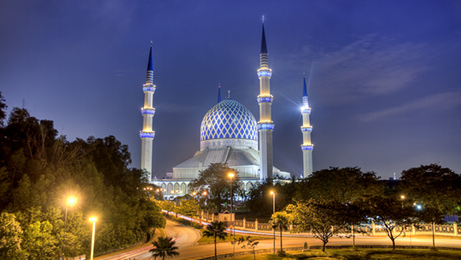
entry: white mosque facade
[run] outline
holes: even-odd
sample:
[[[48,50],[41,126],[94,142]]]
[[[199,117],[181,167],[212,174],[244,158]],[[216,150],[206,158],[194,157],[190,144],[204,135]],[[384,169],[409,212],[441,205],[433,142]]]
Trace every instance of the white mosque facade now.
[[[242,183],[242,187],[246,192],[258,183],[274,179],[290,179],[290,173],[282,171],[273,166],[272,149],[272,132],[274,128],[274,124],[271,119],[271,106],[273,98],[270,92],[270,79],[272,72],[268,65],[268,56],[263,23],[263,32],[260,58],[261,62],[258,74],[260,81],[260,94],[257,98],[260,108],[260,121],[256,120],[253,114],[243,105],[230,97],[230,92],[226,99],[221,99],[221,92],[219,87],[217,104],[210,109],[204,116],[200,126],[200,150],[195,153],[193,157],[173,167],[173,172],[167,174],[166,179],[152,179],[151,182],[162,189],[164,196],[181,196],[189,193],[188,184],[198,177],[200,173],[214,163],[221,163],[235,170]],[[143,161],[152,154],[141,156]],[[307,160],[312,165],[312,160],[303,159],[305,164]],[[146,142],[142,134],[145,129],[141,133],[141,139]],[[147,131],[155,133],[148,127]],[[152,168],[144,167],[145,171]],[[153,136],[147,136],[152,141]],[[146,162],[141,162],[141,165],[146,165]],[[306,145],[305,139],[302,148]],[[142,153],[147,150],[143,148]],[[147,83],[152,84],[152,80]],[[151,176],[151,172],[147,173]]]

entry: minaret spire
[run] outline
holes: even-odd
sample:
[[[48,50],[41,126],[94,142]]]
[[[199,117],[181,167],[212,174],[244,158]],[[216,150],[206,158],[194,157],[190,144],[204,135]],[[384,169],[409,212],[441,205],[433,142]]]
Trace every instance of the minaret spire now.
[[[303,137],[303,143],[301,147],[303,154],[303,177],[306,178],[311,175],[313,170],[312,153],[313,149],[313,145],[311,141],[311,137],[312,127],[310,123],[310,118],[311,108],[309,108],[305,74],[304,76],[303,81],[303,89],[302,104],[301,111],[303,122],[301,129]]]
[[[260,119],[258,123],[259,137],[260,163],[260,175],[261,181],[266,181],[272,182],[273,176],[273,142],[272,133],[274,128],[274,124],[271,118],[271,108],[273,97],[270,92],[270,80],[272,75],[272,71],[268,65],[268,55],[264,24],[264,18],[263,16],[262,27],[262,34],[260,60],[260,67],[258,70],[258,76],[260,80],[260,94],[257,99],[260,107]]]
[[[148,181],[151,181],[152,177],[152,164],[153,144],[153,140],[155,136],[155,131],[153,131],[153,118],[155,114],[155,109],[153,106],[153,96],[157,87],[153,83],[154,72],[153,70],[152,47],[152,43],[151,41],[150,49],[149,58],[147,66],[146,77],[146,82],[143,86],[144,98],[144,105],[141,109],[141,113],[143,118],[143,127],[141,132],[140,130],[141,146],[141,169],[146,171],[148,175]]]
[[[221,102],[222,101],[221,94],[221,88],[220,83],[218,89],[218,94],[217,103]]]
[[[262,24],[262,33],[261,50],[261,54],[264,53],[268,53],[267,49],[267,45],[266,41],[264,25],[264,17],[263,15]]]

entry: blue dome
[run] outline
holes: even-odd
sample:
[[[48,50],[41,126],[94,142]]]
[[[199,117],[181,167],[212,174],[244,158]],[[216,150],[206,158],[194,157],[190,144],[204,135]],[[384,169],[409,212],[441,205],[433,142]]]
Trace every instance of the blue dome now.
[[[213,139],[247,139],[257,141],[258,137],[257,122],[252,113],[248,109],[238,102],[232,99],[225,99],[218,103],[207,112],[202,121],[201,125],[200,140],[203,141]]]

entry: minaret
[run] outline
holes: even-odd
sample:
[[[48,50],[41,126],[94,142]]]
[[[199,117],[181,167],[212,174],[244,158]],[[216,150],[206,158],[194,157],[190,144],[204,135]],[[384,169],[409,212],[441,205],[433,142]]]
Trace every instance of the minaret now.
[[[309,107],[305,76],[304,75],[303,84],[303,90],[302,105],[301,110],[303,122],[301,129],[303,137],[303,143],[301,146],[303,153],[303,177],[306,178],[311,175],[313,170],[312,157],[313,143],[312,145],[311,138],[312,127],[310,124],[310,118],[311,108]]]
[[[153,131],[153,118],[155,114],[155,109],[153,106],[153,96],[157,87],[153,83],[153,76],[152,47],[152,43],[151,41],[149,59],[147,67],[146,82],[143,86],[144,98],[144,107],[140,110],[143,118],[143,127],[141,132],[140,130],[141,146],[141,169],[147,171],[148,175],[148,181],[152,181],[152,162],[153,140],[155,136],[155,131]]]
[[[261,181],[267,180],[267,181],[271,182],[273,177],[273,141],[272,134],[274,126],[271,116],[271,108],[273,97],[270,93],[270,82],[272,71],[268,65],[268,56],[264,26],[264,18],[263,16],[262,31],[262,37],[260,59],[260,67],[258,70],[258,76],[260,80],[260,95],[257,97],[260,110],[260,119],[258,123],[259,137],[260,163],[261,163],[260,170],[260,177]]]

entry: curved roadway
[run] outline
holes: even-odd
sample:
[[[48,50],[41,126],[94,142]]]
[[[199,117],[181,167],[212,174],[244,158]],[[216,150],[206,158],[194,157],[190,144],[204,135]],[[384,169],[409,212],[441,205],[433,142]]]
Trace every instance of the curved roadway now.
[[[200,233],[198,230],[167,220],[166,226],[164,230],[165,235],[174,237],[179,250],[180,256],[172,259],[184,260],[182,259],[195,259],[202,258],[214,255],[214,244],[197,245],[196,243],[200,238]],[[96,258],[98,260],[115,260],[130,259],[143,260],[152,258],[149,252],[153,245],[146,244],[141,247],[131,250],[127,250],[122,252]],[[302,247],[305,241],[310,246],[322,246],[322,241],[311,237],[289,237],[284,234],[283,241],[283,247]],[[417,246],[432,246],[432,239],[427,237],[412,237],[408,236],[396,238],[396,245]],[[380,236],[376,237],[364,236],[360,235],[356,237],[356,245],[393,245],[387,236]],[[461,241],[455,238],[436,238],[436,246],[441,247],[461,247]],[[230,242],[217,243],[217,250],[218,254],[232,253],[234,249]],[[352,245],[352,239],[333,237],[326,246],[341,245]],[[273,248],[273,239],[260,240],[256,249]],[[276,250],[278,251],[280,247],[279,234],[276,234]],[[246,251],[250,251],[247,249],[242,249],[238,246],[235,246],[235,252]]]

